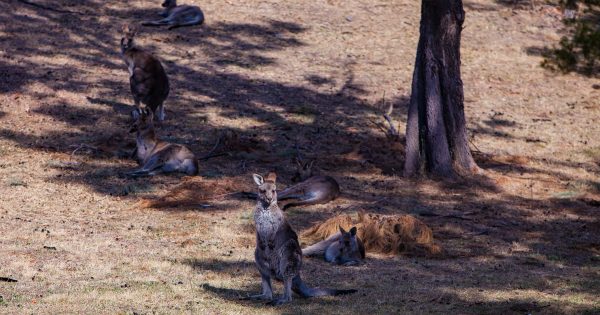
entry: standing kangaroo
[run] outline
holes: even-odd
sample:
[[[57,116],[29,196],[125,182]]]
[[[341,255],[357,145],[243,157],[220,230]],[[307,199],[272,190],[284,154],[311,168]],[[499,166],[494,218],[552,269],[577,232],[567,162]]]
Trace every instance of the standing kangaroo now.
[[[339,185],[335,179],[329,176],[325,176],[319,175],[313,176],[312,168],[314,161],[303,163],[297,160],[297,171],[291,181],[301,181],[279,192],[279,200],[281,201],[283,209],[295,206],[305,205],[320,204],[326,203],[335,199],[340,195],[340,190]]]
[[[136,156],[142,168],[126,174],[133,177],[142,176],[151,176],[160,173],[180,172],[195,176],[198,172],[198,161],[193,153],[185,146],[178,144],[174,144],[158,140],[155,134],[153,123],[153,116],[152,111],[145,109],[140,112],[136,121],[129,132],[137,132],[137,143]]]
[[[304,256],[313,256],[324,255],[325,261],[335,264],[348,266],[359,264],[365,257],[365,248],[362,241],[356,236],[357,228],[353,226],[348,233],[340,226],[339,228],[340,232],[322,241],[308,247],[302,250]]]
[[[256,230],[256,240],[255,259],[256,265],[261,275],[262,283],[262,293],[248,297],[247,299],[268,300],[270,305],[279,305],[290,302],[292,298],[292,290],[303,297],[309,297],[348,294],[356,292],[354,289],[346,290],[310,288],[301,280],[300,272],[302,265],[302,254],[297,235],[285,218],[283,213],[277,204],[276,177],[274,173],[270,173],[265,181],[258,173],[253,175],[254,180],[258,187],[258,195],[254,215]],[[271,284],[271,277],[284,281],[284,294],[278,299],[274,299]]]
[[[165,9],[165,10],[159,14],[164,17],[163,19],[152,21],[143,22],[142,25],[147,26],[158,26],[169,25],[168,29],[171,29],[184,26],[198,25],[204,23],[204,14],[198,6],[183,5],[177,6],[176,0],[165,0],[162,5]]]
[[[164,102],[168,95],[170,90],[169,81],[164,69],[159,60],[149,53],[135,46],[134,45],[134,38],[136,34],[136,30],[130,25],[123,26],[123,36],[121,40],[121,50],[122,56],[128,68],[130,76],[130,86],[136,109],[131,113],[135,120],[141,111],[140,103],[144,104],[150,108],[154,113],[158,109],[158,118],[161,122],[165,117],[164,106]]]

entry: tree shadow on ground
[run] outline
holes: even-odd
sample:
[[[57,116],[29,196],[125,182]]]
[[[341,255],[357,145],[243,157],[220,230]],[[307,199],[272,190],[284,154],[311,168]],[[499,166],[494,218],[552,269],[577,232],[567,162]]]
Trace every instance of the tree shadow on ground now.
[[[401,167],[402,145],[397,143],[393,158],[378,143],[387,141],[383,132],[372,131],[372,116],[379,116],[375,105],[362,100],[363,88],[354,82],[353,74],[349,71],[345,83],[336,91],[326,93],[306,87],[266,80],[256,80],[239,74],[223,72],[221,67],[226,66],[254,69],[277,65],[277,60],[268,57],[265,53],[307,45],[295,37],[306,30],[305,26],[285,21],[267,20],[262,22],[241,24],[221,22],[171,33],[158,39],[178,48],[167,58],[166,63],[175,93],[167,100],[167,122],[158,130],[161,138],[190,145],[195,152],[206,152],[219,136],[230,134],[249,146],[258,143],[267,144],[253,154],[233,152],[225,164],[242,158],[247,167],[272,169],[273,162],[290,160],[299,153],[316,158],[328,156],[319,163],[323,169],[334,169],[339,175],[350,169],[362,168],[367,162],[389,173],[398,172]],[[7,66],[13,74],[19,66],[20,77],[33,80],[15,81],[2,87],[9,93],[28,93],[40,102],[30,113],[63,123],[71,129],[70,133],[48,131],[41,135],[4,130],[7,138],[23,147],[71,153],[77,146],[122,133],[125,140],[129,116],[128,105],[118,99],[129,99],[125,70],[117,55],[118,34],[114,25],[117,18],[138,19],[155,15],[153,10],[134,8],[124,11],[111,7],[105,8],[98,2],[91,2],[91,7],[114,18],[102,22],[94,16],[87,17],[50,11],[13,2],[7,6],[21,6],[27,13],[21,14],[3,29],[14,40],[25,38],[29,29],[40,27],[40,34],[9,46],[10,40],[4,43],[8,51],[27,51],[27,57]],[[99,177],[89,171],[98,167],[100,163],[82,164],[81,172],[62,176],[61,181],[86,183],[103,192],[115,183],[126,185],[127,179],[118,177],[122,169],[110,155],[105,155],[108,159],[103,173],[114,176]],[[203,115],[216,108],[223,119],[249,117],[265,125],[251,128],[226,127],[207,120]],[[100,70],[97,75],[107,74],[100,81],[100,88],[89,95],[86,91],[96,70]],[[64,91],[86,95],[84,100],[73,101],[57,96],[55,91]],[[407,98],[393,99],[398,116],[405,117]],[[33,57],[40,56],[70,61],[60,66],[48,64]],[[339,156],[348,153],[371,156],[369,160],[352,161]],[[166,31],[161,29],[143,29],[141,36],[149,37]],[[45,87],[44,92],[31,86],[34,78]],[[105,70],[122,71],[122,79],[116,78]],[[198,70],[188,64],[196,60],[203,65]],[[218,166],[209,172],[229,174]],[[287,176],[290,172],[283,166],[280,172]],[[130,147],[134,138],[130,136],[128,142]],[[180,62],[174,62],[171,58],[179,58]],[[62,49],[53,49],[58,44]],[[84,8],[74,6],[72,10]],[[206,101],[197,102],[198,97]]]

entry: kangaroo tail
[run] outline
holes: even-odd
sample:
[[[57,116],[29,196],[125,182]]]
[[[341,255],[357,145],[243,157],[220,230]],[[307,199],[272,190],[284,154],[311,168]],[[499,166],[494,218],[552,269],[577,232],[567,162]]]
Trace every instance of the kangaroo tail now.
[[[325,252],[328,247],[333,243],[338,240],[341,235],[342,234],[338,232],[328,238],[317,243],[302,249],[302,254],[305,256],[315,256],[324,255]]]
[[[311,198],[297,199],[284,199],[284,201],[288,201],[287,202],[283,204],[282,210],[287,210],[288,208],[315,204],[322,203],[324,202],[319,202],[318,198],[309,197]]]
[[[306,285],[301,279],[300,275],[298,275],[292,279],[292,290],[296,293],[305,298],[311,297],[326,296],[333,296],[337,295],[352,294],[358,291],[354,289],[347,289],[343,290],[337,289],[329,289],[311,288]]]
[[[159,26],[168,24],[168,22],[163,20],[159,20],[157,21],[148,21],[142,22],[142,25],[145,26]]]

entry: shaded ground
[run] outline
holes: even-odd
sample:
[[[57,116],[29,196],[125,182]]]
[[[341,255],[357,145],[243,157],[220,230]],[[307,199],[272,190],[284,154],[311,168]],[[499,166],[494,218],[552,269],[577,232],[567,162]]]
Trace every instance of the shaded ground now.
[[[573,75],[556,77],[539,68],[541,57],[533,49],[558,41],[561,24],[553,7],[478,0],[464,2],[467,13],[462,50],[467,115],[473,150],[486,175],[463,182],[412,181],[399,177],[403,154],[402,142],[390,142],[377,124],[382,122],[382,97],[396,106],[393,115],[403,131],[419,22],[419,3],[414,1],[207,1],[200,3],[207,16],[206,26],[176,30],[142,29],[138,43],[162,58],[173,85],[167,104],[167,120],[159,131],[161,138],[187,144],[200,155],[209,151],[218,138],[225,139],[220,149],[230,154],[201,164],[201,179],[170,176],[133,180],[118,175],[136,165],[124,157],[133,144],[132,135],[126,133],[131,102],[126,69],[118,54],[120,23],[155,18],[159,6],[146,1],[61,1],[61,13],[11,0],[0,3],[0,221],[0,275],[19,282],[0,282],[0,313],[181,313],[287,313],[292,312],[343,313],[589,313],[600,313],[600,223],[599,218],[600,162],[599,90],[592,89],[595,80]],[[148,209],[139,200],[159,197],[175,189],[214,188],[206,194],[220,194],[233,188],[252,189],[250,173],[277,170],[283,185],[289,184],[293,157],[299,152],[306,158],[317,158],[320,170],[339,179],[344,195],[330,205],[299,208],[286,213],[297,231],[341,211],[364,210],[382,213],[413,213],[429,224],[448,255],[443,259],[370,256],[365,266],[339,268],[308,258],[303,274],[309,284],[360,289],[358,294],[344,297],[303,300],[275,309],[237,299],[259,289],[259,277],[252,263],[254,236],[251,223],[253,202],[223,197],[191,206]],[[34,1],[49,6],[52,1]]]

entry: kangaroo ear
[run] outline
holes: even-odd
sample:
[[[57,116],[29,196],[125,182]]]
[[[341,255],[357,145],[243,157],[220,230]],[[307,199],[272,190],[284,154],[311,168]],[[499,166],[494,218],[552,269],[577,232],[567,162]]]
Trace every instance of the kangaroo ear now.
[[[258,186],[261,186],[264,182],[264,180],[262,176],[257,174],[253,174],[253,178],[255,182]]]
[[[313,169],[312,168],[314,164],[315,160],[311,160],[308,164],[307,162],[307,167],[305,168],[309,169]]]
[[[125,23],[122,28],[122,32],[127,35],[131,37],[133,37],[137,32],[137,28],[133,25],[129,23]]]
[[[303,168],[303,165],[300,159],[299,158],[295,158],[295,161],[299,169],[300,167],[300,169]]]
[[[269,172],[267,175],[267,180],[272,181],[274,184],[276,181],[277,176],[275,172]]]
[[[356,227],[352,227],[350,230],[351,235],[354,236],[356,235],[357,229]]]
[[[342,226],[339,226],[339,229],[342,234],[348,233],[343,229],[343,227]]]

